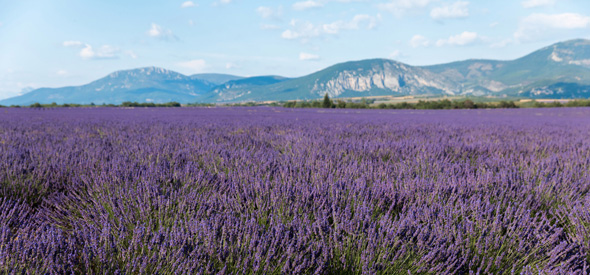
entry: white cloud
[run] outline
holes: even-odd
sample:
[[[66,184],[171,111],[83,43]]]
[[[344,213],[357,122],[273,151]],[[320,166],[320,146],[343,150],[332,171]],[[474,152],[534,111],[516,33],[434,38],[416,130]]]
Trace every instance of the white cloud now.
[[[276,30],[280,29],[280,26],[272,24],[264,24],[260,25],[260,27],[262,30]]]
[[[451,36],[447,39],[440,39],[436,42],[436,46],[440,47],[443,46],[447,45],[452,46],[463,46],[471,44],[477,42],[480,38],[478,34],[474,32],[470,32],[466,31],[462,33],[457,35]]]
[[[556,1],[554,0],[524,0],[526,1],[522,1],[521,3],[524,8],[533,8],[543,6],[550,6],[554,5]]]
[[[291,40],[296,39],[300,39],[304,42],[310,39],[330,35],[337,35],[343,31],[366,29],[370,30],[375,28],[380,20],[380,16],[371,16],[364,14],[360,14],[353,17],[353,19],[349,21],[338,21],[327,24],[314,25],[313,23],[296,20],[292,20],[290,24],[292,29],[285,30],[282,34],[282,38]]]
[[[186,1],[181,4],[181,8],[184,8],[195,7],[198,5],[196,4],[192,1]]]
[[[410,44],[413,48],[422,47],[426,47],[430,45],[431,43],[429,39],[421,35],[415,35],[411,38],[410,43]]]
[[[323,29],[325,33],[334,34],[338,34],[342,30],[357,30],[363,27],[367,29],[374,29],[377,25],[377,18],[367,15],[363,14],[361,15],[357,15],[350,21],[337,21],[330,24],[324,24]]]
[[[65,70],[58,70],[56,73],[56,75],[61,76],[67,76],[68,74],[69,73]]]
[[[126,55],[133,59],[137,59],[138,58],[137,54],[133,51],[126,51],[125,54]]]
[[[208,66],[205,60],[201,59],[194,59],[196,60],[191,60],[177,63],[177,65],[183,68],[190,70],[191,73],[200,73],[204,71]]]
[[[215,2],[214,1],[213,5],[216,6],[220,4],[227,5],[225,4],[229,4],[233,1],[231,0],[219,0]]]
[[[229,70],[239,68],[239,65],[236,64],[231,62],[230,62],[226,63],[226,64],[225,68]]]
[[[401,56],[401,52],[398,50],[394,50],[391,54],[390,52],[389,58],[391,59],[395,59]]]
[[[325,0],[322,2],[337,2],[344,3],[361,2],[368,2],[371,0]]]
[[[86,46],[80,51],[79,55],[83,58],[93,58],[96,54],[91,45],[86,44]]]
[[[84,59],[115,59],[119,57],[118,54],[121,50],[119,48],[108,45],[104,45],[98,49],[96,50],[90,45],[89,44],[85,44],[83,49],[79,52],[79,56],[83,58]]]
[[[315,1],[310,0],[308,1],[297,2],[292,5],[292,7],[294,10],[301,11],[316,8],[323,7],[323,4]]]
[[[80,49],[78,55],[84,59],[115,59],[119,58],[119,55],[121,51],[118,47],[113,46],[109,45],[104,45],[97,49],[95,49],[92,45],[79,41],[65,41],[61,44],[65,47],[78,48]],[[128,51],[126,54],[130,53]]]
[[[80,47],[84,45],[85,44],[80,41],[64,41],[62,45],[65,47]]]
[[[283,10],[282,6],[279,6],[279,7],[275,9],[270,7],[261,6],[257,8],[257,12],[262,18],[280,20],[283,14]]]
[[[590,27],[590,16],[586,16],[574,13],[550,14],[542,14],[536,13],[528,16],[521,20],[519,27],[514,34],[514,38],[519,41],[530,41],[550,34],[560,30],[584,29]]]
[[[38,87],[39,86],[34,83],[26,83],[26,84],[19,82],[17,82],[16,86],[22,89],[20,91],[17,95],[22,95],[30,92],[36,89],[36,87]]]
[[[499,25],[499,22],[493,22],[489,25],[491,29],[492,28],[493,28]]]
[[[281,36],[282,38],[291,40],[294,39],[307,39],[320,36],[322,33],[321,28],[318,27],[309,22],[305,22],[297,20],[292,20],[290,24],[292,28],[284,31]]]
[[[464,1],[458,1],[451,4],[447,4],[443,6],[437,7],[432,9],[430,13],[431,18],[438,20],[447,19],[460,18],[464,18],[469,16],[469,11],[468,7],[470,2]]]
[[[493,48],[501,48],[505,47],[509,44],[513,42],[512,39],[505,39],[491,44],[490,47]]]
[[[305,61],[315,61],[320,59],[320,56],[318,55],[307,53],[301,52],[299,55],[299,59]]]
[[[403,15],[407,10],[421,9],[426,8],[428,5],[437,0],[391,0],[387,3],[378,4],[378,8],[382,10],[388,11],[393,13],[398,16]]]
[[[165,29],[159,25],[154,23],[152,23],[150,28],[147,32],[147,34],[151,37],[156,38],[162,40],[177,40],[178,38],[174,35],[172,31],[168,29]]]

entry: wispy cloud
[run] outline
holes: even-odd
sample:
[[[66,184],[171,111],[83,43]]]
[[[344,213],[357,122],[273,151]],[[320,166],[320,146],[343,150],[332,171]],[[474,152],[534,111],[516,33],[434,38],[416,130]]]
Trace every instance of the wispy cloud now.
[[[440,47],[443,46],[464,46],[472,44],[479,41],[481,39],[477,33],[475,32],[471,32],[465,31],[460,34],[454,35],[446,39],[440,39],[436,42],[436,46]]]
[[[186,69],[190,71],[190,73],[200,73],[204,71],[208,68],[208,65],[206,61],[202,59],[193,59],[195,60],[191,60],[177,63],[178,66],[182,68]]]
[[[240,66],[232,62],[228,62],[227,64],[226,62],[225,68],[228,70],[240,68]]]
[[[390,53],[388,57],[391,59],[396,59],[402,56],[402,54],[400,50],[394,50],[394,51]]]
[[[292,8],[297,11],[301,11],[310,9],[323,7],[323,4],[319,2],[310,0],[308,1],[297,2],[292,5]]]
[[[85,43],[81,41],[69,40],[71,41],[65,41],[61,44],[65,47],[74,48],[79,48],[80,50],[77,54],[84,59],[118,59],[121,52],[120,48],[106,44],[98,48],[94,48],[92,45]]]
[[[407,12],[407,11],[424,9],[436,0],[390,0],[389,2],[383,3],[377,5],[379,9],[390,12],[396,15],[396,16],[400,16]]]
[[[491,44],[490,47],[491,48],[503,48],[507,46],[508,45],[514,41],[511,39],[505,39]]]
[[[155,23],[151,23],[151,27],[147,32],[147,34],[151,37],[162,40],[170,41],[174,40],[178,40],[178,39],[170,29],[166,29]]]
[[[520,22],[517,30],[514,34],[514,38],[519,41],[529,41],[544,37],[553,33],[556,31],[560,31],[578,29],[585,29],[590,27],[590,16],[587,16],[575,13],[549,14],[534,13],[526,17]]]
[[[282,20],[283,10],[282,5],[277,8],[273,8],[264,6],[261,6],[257,8],[257,12],[262,18],[269,19]]]
[[[554,5],[556,1],[554,0],[524,0],[526,1],[522,1],[521,3],[524,8],[532,8],[544,6],[550,6]]]
[[[431,43],[429,39],[421,35],[417,34],[410,39],[410,46],[412,46],[414,48],[421,47],[425,47],[430,46]]]
[[[233,0],[218,0],[214,2],[213,5],[213,6],[224,5],[229,4],[233,2]]]
[[[138,57],[138,55],[133,51],[125,51],[125,55],[126,55],[131,58],[133,59],[137,59]]]
[[[61,44],[65,47],[80,47],[84,45],[85,44],[80,41],[65,41]]]
[[[98,49],[94,49],[91,45],[87,44],[85,44],[83,49],[79,52],[79,56],[83,58],[84,59],[115,59],[119,58],[118,54],[120,53],[120,49],[118,47],[114,47],[109,45],[104,45]]]
[[[302,52],[299,55],[299,60],[308,61],[315,61],[320,60],[320,56],[318,55]]]
[[[372,16],[364,14],[355,15],[350,21],[337,21],[327,24],[323,24],[315,25],[307,21],[293,20],[290,22],[291,28],[284,31],[281,36],[282,38],[292,40],[299,39],[303,42],[305,42],[312,38],[322,37],[328,35],[338,35],[340,32],[345,31],[365,29],[370,30],[376,28],[380,19],[380,16]]]
[[[181,8],[186,8],[199,6],[192,1],[186,1],[181,4]]]
[[[465,1],[458,1],[451,4],[447,4],[442,6],[433,8],[430,13],[431,18],[438,20],[446,19],[465,18],[469,16],[469,2]]]
[[[281,27],[277,25],[271,24],[261,24],[260,27],[262,30],[279,30]]]

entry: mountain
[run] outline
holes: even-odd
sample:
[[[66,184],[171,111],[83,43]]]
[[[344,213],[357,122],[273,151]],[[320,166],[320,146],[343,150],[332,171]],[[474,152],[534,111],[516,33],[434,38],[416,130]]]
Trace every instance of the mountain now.
[[[452,95],[458,86],[446,77],[431,72],[422,68],[412,66],[391,60],[381,59],[373,59],[371,60],[355,61],[338,64],[317,72],[303,77],[291,79],[268,85],[249,87],[237,87],[224,90],[226,95],[231,93],[229,97],[222,95],[216,98],[218,102],[235,101],[299,100],[320,98],[327,93],[332,97],[355,97],[397,94],[421,94],[428,93],[441,95],[446,94]]]
[[[318,99],[327,93],[333,98],[387,95],[401,96],[408,95],[438,95],[513,96],[531,98],[590,98],[590,40],[579,39],[562,42],[543,48],[523,57],[509,61],[474,59],[429,66],[413,66],[388,59],[373,59],[340,63],[314,73],[296,78],[286,78],[278,76],[260,76],[244,78],[239,76],[220,74],[200,74],[189,76],[159,68],[151,67],[117,72],[86,85],[74,87],[37,89],[20,96],[0,101],[1,105],[27,105],[35,102],[44,103],[120,103],[124,101],[151,102],[164,102],[175,101],[183,103],[200,102],[238,102]]]
[[[125,101],[150,102],[159,103],[175,101],[183,103],[195,102],[201,96],[209,91],[215,85],[205,81],[189,77],[179,73],[155,67],[142,68],[115,72],[103,78],[82,86],[57,88],[43,88],[32,91],[23,95],[1,101],[1,105],[28,105],[36,102],[43,103],[49,103],[54,102],[60,104],[67,103],[94,104],[111,103],[119,104]]]
[[[590,93],[585,92],[584,86],[590,84],[590,40],[579,39],[562,42],[543,48],[519,59],[508,61],[482,60],[470,60],[423,67],[437,74],[443,75],[462,85],[462,94],[485,95],[491,95],[500,93],[514,96],[533,97],[547,97],[568,98],[589,97]],[[577,87],[574,89],[563,89],[563,87]],[[540,89],[546,92],[539,93]]]
[[[243,79],[244,77],[237,76],[233,75],[225,74],[207,73],[209,74],[199,74],[191,75],[190,78],[195,79],[203,81],[209,83],[213,86],[217,86],[226,83],[226,82],[236,80]]]
[[[482,96],[486,95],[527,97],[534,98],[590,98],[590,41],[581,39],[558,43],[544,48],[516,60],[506,61],[474,59],[438,65],[418,67],[384,59],[363,60],[338,64],[310,75],[267,86],[243,89],[237,88],[225,92],[237,95],[233,97],[218,97],[217,101],[253,101],[274,100],[317,99],[327,93],[332,97],[356,97],[382,95],[467,95]]]
[[[260,76],[256,77],[252,77],[229,81],[219,86],[214,88],[207,99],[209,101],[230,101],[234,99],[239,98],[249,93],[253,90],[263,90],[270,85],[278,83],[289,80],[289,78],[278,76]]]

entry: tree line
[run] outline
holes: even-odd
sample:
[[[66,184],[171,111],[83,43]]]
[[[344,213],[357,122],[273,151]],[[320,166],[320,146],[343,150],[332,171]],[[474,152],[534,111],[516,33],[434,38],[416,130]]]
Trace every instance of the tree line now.
[[[225,106],[234,107],[243,106],[247,107],[258,106],[264,106],[294,108],[328,108],[351,109],[479,109],[502,108],[543,108],[566,107],[590,107],[590,99],[578,99],[565,102],[556,101],[548,102],[531,101],[522,103],[517,103],[513,101],[507,100],[496,102],[475,102],[471,99],[455,100],[441,99],[443,100],[420,100],[414,103],[407,102],[389,103],[383,103],[375,104],[376,99],[366,99],[364,98],[357,102],[340,100],[342,99],[332,100],[327,93],[322,100],[294,101],[263,103],[251,102],[230,104]],[[97,105],[93,103],[87,104],[55,104],[57,103],[45,104],[35,103],[23,106],[17,105],[12,105],[8,107],[50,108],[61,107],[180,107],[184,106],[191,107],[214,107],[219,105],[209,103],[191,103],[183,105],[177,102],[159,103],[142,103],[126,101],[119,104],[105,104]]]
[[[452,101],[447,99],[432,101],[420,100],[415,103],[404,102],[394,103],[380,103],[375,106],[375,99],[363,99],[358,102],[339,100],[333,101],[327,93],[322,100],[302,101],[290,101],[283,104],[283,107],[292,108],[319,108],[364,109],[475,109],[498,108],[518,108],[519,106],[513,101],[502,101],[495,103],[475,102],[469,99]]]
[[[54,102],[50,104],[45,104],[35,103],[28,105],[23,106],[19,105],[12,105],[8,107],[21,108],[19,107],[39,108],[46,108],[69,107],[181,107],[181,104],[177,102],[159,103],[145,103],[131,102],[127,101],[120,104],[104,104],[98,105],[94,103],[86,104],[78,104],[70,103],[58,104]],[[0,107],[6,107],[8,106],[4,106],[0,105]]]

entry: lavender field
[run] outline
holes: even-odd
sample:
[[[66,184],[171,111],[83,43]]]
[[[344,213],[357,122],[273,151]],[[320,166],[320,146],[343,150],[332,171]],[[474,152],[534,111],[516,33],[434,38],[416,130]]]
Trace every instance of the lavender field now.
[[[590,256],[590,108],[548,109],[411,111],[288,109],[282,108],[204,108],[110,109],[106,108],[50,109],[0,109],[0,273],[156,274],[313,274],[463,274],[473,272],[483,274],[587,274]]]

